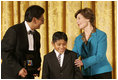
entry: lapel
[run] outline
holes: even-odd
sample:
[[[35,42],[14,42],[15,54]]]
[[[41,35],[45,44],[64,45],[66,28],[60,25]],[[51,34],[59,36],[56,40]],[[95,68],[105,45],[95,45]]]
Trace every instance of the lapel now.
[[[29,47],[28,40],[27,31],[24,23],[25,22],[21,23],[21,25],[19,29],[18,28],[19,39],[21,43],[22,45],[23,43],[22,47],[27,50],[28,50],[28,45]]]
[[[56,67],[60,69],[61,68],[58,61],[56,54],[53,49],[52,54],[52,62],[54,62]]]
[[[68,60],[70,59],[69,52],[67,49],[64,54],[64,58],[62,68],[62,71],[66,65],[67,67]]]
[[[36,35],[36,31],[34,29],[33,39],[34,37],[34,50],[36,50],[36,46],[37,40],[38,39]]]
[[[83,49],[87,56],[88,55],[90,54],[91,43],[91,39],[92,40],[96,38],[96,32],[94,33],[92,33],[90,39],[88,40],[87,45],[83,42]]]
[[[90,42],[95,36],[96,38],[96,32],[94,33],[92,33],[90,39],[88,41]]]

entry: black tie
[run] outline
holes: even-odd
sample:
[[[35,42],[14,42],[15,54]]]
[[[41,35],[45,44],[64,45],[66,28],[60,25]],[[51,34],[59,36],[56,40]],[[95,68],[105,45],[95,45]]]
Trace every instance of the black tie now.
[[[34,32],[30,30],[29,32],[28,30],[28,34],[32,34],[33,36]]]

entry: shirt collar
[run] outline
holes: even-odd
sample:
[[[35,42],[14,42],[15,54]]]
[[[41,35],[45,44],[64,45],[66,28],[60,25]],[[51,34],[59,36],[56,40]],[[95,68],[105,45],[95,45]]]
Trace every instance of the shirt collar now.
[[[60,53],[56,50],[54,48],[54,53],[55,51],[57,58]],[[64,52],[60,55],[64,55],[65,52]]]
[[[27,23],[27,21],[25,21],[25,24],[27,32],[31,31],[29,30],[34,31],[32,30],[31,29],[30,27]]]

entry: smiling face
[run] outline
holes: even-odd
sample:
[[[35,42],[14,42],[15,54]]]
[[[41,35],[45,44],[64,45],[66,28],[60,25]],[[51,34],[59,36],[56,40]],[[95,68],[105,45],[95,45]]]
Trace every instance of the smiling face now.
[[[43,25],[44,23],[44,16],[43,15],[38,19],[36,19],[36,24],[35,29],[39,29],[42,23]]]
[[[77,23],[80,29],[83,29],[88,25],[89,19],[86,19],[83,15],[79,14],[77,16]]]
[[[67,47],[67,42],[62,39],[59,40],[57,40],[54,44],[52,41],[52,44],[55,50],[58,51],[61,55],[64,51],[65,53],[65,51]]]
[[[34,17],[33,18],[31,24],[31,28],[32,30],[39,29],[42,24],[44,24],[44,16],[43,15],[38,19]]]

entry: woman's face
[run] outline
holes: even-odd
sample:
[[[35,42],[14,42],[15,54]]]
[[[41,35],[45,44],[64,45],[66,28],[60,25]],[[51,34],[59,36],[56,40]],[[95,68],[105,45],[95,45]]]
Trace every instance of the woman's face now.
[[[89,19],[86,19],[83,15],[79,14],[77,16],[77,23],[80,29],[83,29],[88,25]]]

